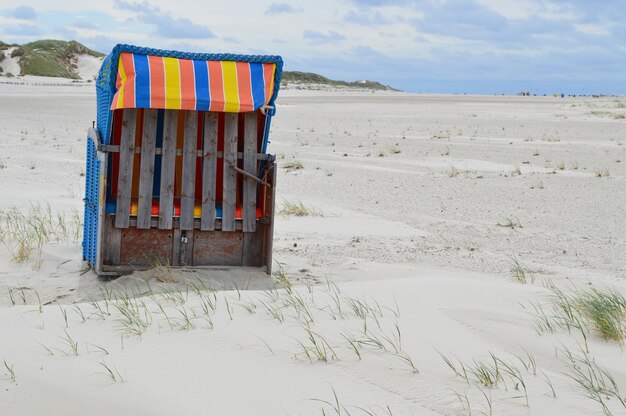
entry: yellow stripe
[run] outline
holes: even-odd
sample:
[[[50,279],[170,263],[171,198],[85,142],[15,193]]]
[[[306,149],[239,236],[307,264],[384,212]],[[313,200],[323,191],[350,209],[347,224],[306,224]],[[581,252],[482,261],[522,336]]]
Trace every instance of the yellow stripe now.
[[[232,61],[221,61],[222,68],[225,100],[226,103],[224,111],[227,112],[238,112],[240,104],[239,101],[239,96],[236,69],[236,64]]]
[[[164,57],[163,59],[165,70],[165,109],[181,109],[181,96],[180,75],[178,59],[169,57]]]
[[[125,73],[124,67],[123,65],[121,56],[120,56],[118,64],[118,71],[121,78],[121,84],[120,88],[117,93],[118,97],[117,108],[124,108],[123,104],[124,104],[123,100],[124,94],[124,89],[127,77]]]

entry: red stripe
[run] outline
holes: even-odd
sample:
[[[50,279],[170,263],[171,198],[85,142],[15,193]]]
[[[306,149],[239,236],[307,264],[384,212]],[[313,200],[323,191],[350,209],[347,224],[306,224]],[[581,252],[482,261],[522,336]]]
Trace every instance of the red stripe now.
[[[118,94],[120,93],[116,93],[112,101],[111,107],[112,111],[113,109],[117,109],[118,103]],[[118,70],[116,81],[116,88],[118,91],[121,86],[121,77]]]
[[[195,86],[195,79],[194,74],[193,61],[185,59],[179,59],[180,80],[181,88],[181,109],[186,110],[195,110],[196,106]]]
[[[113,110],[117,109],[118,104],[118,93],[116,93],[113,98],[112,103],[110,109]]]
[[[224,92],[222,68],[220,61],[208,61],[209,82],[210,96],[210,104],[209,111],[224,111],[225,105]]]
[[[135,78],[136,78],[134,66],[134,62],[132,53],[123,53],[120,55],[126,76],[126,80],[124,88],[123,104],[125,108],[135,108]]]
[[[248,112],[254,110],[254,105],[252,93],[251,80],[250,68],[249,63],[245,62],[236,62],[237,77],[239,96],[240,107],[239,112]]]
[[[150,71],[150,104],[151,108],[165,108],[165,82],[164,73],[163,58],[159,56],[153,56],[149,55],[148,59]]]

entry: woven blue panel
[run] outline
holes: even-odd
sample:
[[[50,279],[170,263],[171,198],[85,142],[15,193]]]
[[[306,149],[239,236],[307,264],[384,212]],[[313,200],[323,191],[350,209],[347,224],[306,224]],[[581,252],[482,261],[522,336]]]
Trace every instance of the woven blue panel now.
[[[84,233],[82,246],[83,248],[83,258],[93,265],[96,261],[97,253],[98,206],[99,188],[100,163],[97,156],[97,152],[92,140],[88,139],[87,143],[86,172],[86,180],[84,204]]]

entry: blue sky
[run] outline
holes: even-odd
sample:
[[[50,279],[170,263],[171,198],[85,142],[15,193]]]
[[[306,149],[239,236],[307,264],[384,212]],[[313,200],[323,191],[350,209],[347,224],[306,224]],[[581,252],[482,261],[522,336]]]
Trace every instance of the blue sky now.
[[[0,0],[0,41],[21,43],[44,38],[75,40],[106,54],[117,43],[129,43],[160,48],[210,52],[229,52],[283,55],[285,69],[316,72],[332,78],[348,80],[372,79],[412,92],[515,93],[524,89],[538,93],[558,92],[580,94],[604,93],[626,95],[626,5],[623,0],[363,0],[270,1],[252,0],[207,1],[202,3],[190,0],[164,1],[114,0],[100,4],[86,4],[84,9],[77,8],[75,0]]]

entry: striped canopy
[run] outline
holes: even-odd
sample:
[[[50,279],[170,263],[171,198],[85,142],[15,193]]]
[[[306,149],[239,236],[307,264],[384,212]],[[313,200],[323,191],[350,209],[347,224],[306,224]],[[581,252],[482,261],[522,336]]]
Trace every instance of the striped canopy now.
[[[112,101],[111,110],[126,108],[146,108],[230,112],[243,112],[254,111],[267,104],[271,99],[274,88],[275,63],[257,63],[222,60],[195,60],[122,52],[119,56],[118,71],[116,85],[117,90]]]

